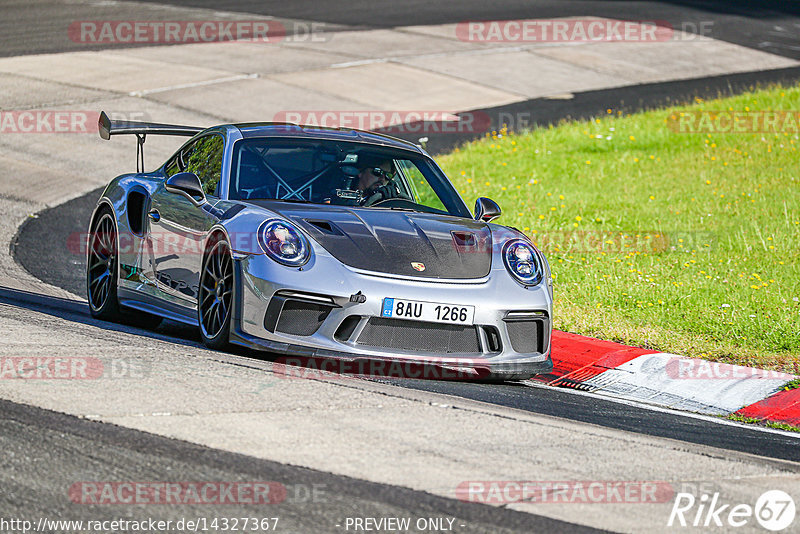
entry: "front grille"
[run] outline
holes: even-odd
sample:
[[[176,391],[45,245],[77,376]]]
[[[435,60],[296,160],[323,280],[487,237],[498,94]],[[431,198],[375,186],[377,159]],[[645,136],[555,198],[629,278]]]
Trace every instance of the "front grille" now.
[[[545,337],[544,332],[545,320],[532,320],[530,321],[519,321],[507,322],[506,326],[510,342],[515,351],[521,353],[540,353],[544,352],[544,347]]]
[[[420,352],[439,353],[482,353],[476,327],[467,325],[454,325],[385,318],[371,317],[357,339],[357,344],[389,349],[396,349]]]
[[[279,317],[275,330],[282,333],[301,336],[308,336],[315,333],[327,317],[331,310],[331,306],[327,306],[303,301],[287,300],[284,304]]]

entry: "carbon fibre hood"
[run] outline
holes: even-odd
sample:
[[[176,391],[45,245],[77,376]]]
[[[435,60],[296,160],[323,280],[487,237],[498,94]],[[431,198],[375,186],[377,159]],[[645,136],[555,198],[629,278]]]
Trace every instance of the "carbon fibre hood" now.
[[[376,272],[408,276],[450,279],[471,279],[484,277],[489,274],[492,258],[491,230],[486,223],[451,216],[384,209],[298,204],[270,201],[249,201],[277,213],[294,222],[338,260],[351,267]]]

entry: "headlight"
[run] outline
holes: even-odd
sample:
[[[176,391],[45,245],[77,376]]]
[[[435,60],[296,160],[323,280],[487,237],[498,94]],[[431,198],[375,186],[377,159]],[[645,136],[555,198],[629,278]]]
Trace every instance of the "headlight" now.
[[[539,257],[531,244],[521,239],[516,239],[506,243],[503,252],[503,256],[506,267],[513,276],[521,282],[527,285],[534,285],[539,283],[541,279],[542,273]]]
[[[309,246],[305,238],[297,228],[289,222],[280,220],[268,220],[261,225],[258,232],[258,238],[261,248],[274,260],[284,265],[296,267],[305,264],[309,257]]]

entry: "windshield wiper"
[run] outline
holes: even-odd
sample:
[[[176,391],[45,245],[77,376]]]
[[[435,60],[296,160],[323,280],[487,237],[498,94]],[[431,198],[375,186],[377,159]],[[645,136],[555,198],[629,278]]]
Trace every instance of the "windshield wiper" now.
[[[287,202],[296,203],[314,203],[308,200],[294,199],[280,199],[264,197],[252,197],[254,198],[240,199],[246,201],[254,201],[252,200],[267,201]]]
[[[386,207],[376,206],[377,209],[384,209],[400,211],[413,212],[421,212],[423,211],[415,209],[404,207]]]

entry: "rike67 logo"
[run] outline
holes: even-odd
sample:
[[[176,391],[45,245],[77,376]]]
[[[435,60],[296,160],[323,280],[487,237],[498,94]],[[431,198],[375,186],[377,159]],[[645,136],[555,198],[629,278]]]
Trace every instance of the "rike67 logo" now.
[[[784,531],[793,524],[796,513],[795,502],[789,494],[780,490],[770,490],[762,494],[753,505],[742,503],[738,504],[724,503],[718,491],[712,494],[704,493],[698,498],[690,493],[677,493],[667,525],[669,527],[722,527],[726,530],[747,526],[754,527],[753,519],[764,529],[774,532]]]

